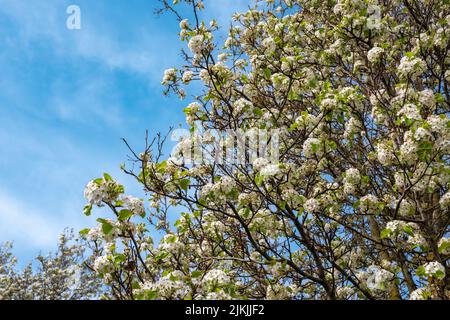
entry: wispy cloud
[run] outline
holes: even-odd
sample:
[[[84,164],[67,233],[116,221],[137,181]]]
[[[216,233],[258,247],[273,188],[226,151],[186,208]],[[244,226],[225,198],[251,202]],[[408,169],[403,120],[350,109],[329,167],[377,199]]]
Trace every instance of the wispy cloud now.
[[[12,239],[20,245],[25,245],[30,248],[37,248],[48,247],[55,244],[55,239],[58,233],[62,232],[62,226],[57,224],[55,220],[46,219],[46,212],[31,205],[26,205],[21,201],[0,189],[0,232],[3,239]]]
[[[0,13],[8,22],[15,25],[14,33],[9,40],[22,48],[32,48],[38,40],[41,44],[46,42],[54,52],[65,58],[74,57],[91,60],[102,64],[111,69],[117,69],[142,75],[148,78],[152,77],[160,82],[161,74],[161,64],[176,56],[173,38],[161,28],[155,29],[152,25],[132,29],[126,37],[118,38],[117,34],[121,32],[121,26],[109,20],[107,15],[100,16],[99,12],[89,9],[89,6],[81,6],[82,12],[82,30],[67,30],[65,22],[67,15],[65,10],[70,2],[53,0],[39,1],[0,0]],[[151,12],[151,5],[147,8]]]
[[[50,107],[63,122],[68,120],[87,123],[97,122],[98,123],[104,123],[110,126],[119,126],[123,123],[122,119],[126,116],[117,94],[114,90],[115,84],[109,78],[92,75],[91,77],[78,79],[70,82],[65,78],[55,80],[52,85],[50,96],[48,102]]]
[[[121,153],[118,139],[113,143],[109,142],[109,148],[101,149],[101,141],[94,142],[90,145],[70,138],[62,130],[55,128],[47,128],[36,124],[28,128],[20,126],[15,128],[10,126],[1,129],[10,129],[8,135],[0,129],[0,149],[8,151],[6,157],[3,153],[0,162],[0,174],[2,178],[2,185],[0,191],[0,243],[9,240],[13,240],[17,249],[22,252],[26,252],[28,256],[35,255],[40,249],[45,251],[55,246],[59,234],[67,227],[73,228],[77,231],[85,227],[92,225],[95,218],[90,219],[83,216],[82,211],[84,204],[83,189],[88,180],[101,175],[102,171],[109,172],[120,180],[124,180],[116,162],[107,160]]]

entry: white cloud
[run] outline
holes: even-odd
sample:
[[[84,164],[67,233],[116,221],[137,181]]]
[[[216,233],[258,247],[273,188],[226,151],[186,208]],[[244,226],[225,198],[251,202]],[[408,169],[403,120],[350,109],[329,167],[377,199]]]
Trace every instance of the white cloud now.
[[[57,242],[57,237],[66,227],[73,228],[78,231],[93,224],[93,219],[84,217],[82,210],[84,205],[83,194],[83,189],[88,180],[100,175],[104,171],[115,175],[119,172],[117,163],[108,160],[114,157],[114,149],[119,154],[117,145],[121,145],[119,139],[114,145],[110,144],[108,150],[98,148],[99,142],[92,144],[71,139],[62,128],[46,127],[44,123],[23,123],[18,119],[6,119],[0,130],[0,146],[2,150],[6,150],[6,156],[0,158],[0,174],[3,180],[3,184],[0,190],[0,242],[9,241],[14,241],[16,249],[31,255],[36,253],[38,248],[44,251],[53,249]]]
[[[120,70],[141,75],[158,84],[161,78],[161,66],[177,59],[178,53],[172,39],[165,33],[163,28],[157,29],[145,26],[131,30],[128,38],[119,40],[116,35],[121,29],[113,21],[109,21],[108,16],[98,16],[102,14],[81,6],[82,24],[81,30],[67,30],[65,21],[67,15],[65,10],[68,4],[63,1],[50,0],[42,1],[25,1],[9,0],[0,2],[0,14],[14,22],[16,30],[13,39],[8,40],[13,43],[19,43],[21,48],[29,48],[32,55],[33,45],[37,42],[47,41],[54,52],[70,61],[70,57],[86,59],[102,64],[108,68],[116,70]]]
[[[115,92],[115,85],[110,79],[96,75],[85,77],[69,82],[65,79],[58,79],[53,82],[52,87],[52,91],[48,100],[49,106],[58,116],[62,120],[69,120],[73,122],[91,123],[104,123],[112,127],[119,127],[123,122],[125,116],[124,111]]]
[[[65,226],[62,225],[55,220],[49,219],[45,211],[24,204],[25,202],[20,200],[5,192],[0,189],[0,242],[13,240],[21,246],[25,246],[28,248],[46,248],[54,246],[56,242],[58,234],[62,232]]]

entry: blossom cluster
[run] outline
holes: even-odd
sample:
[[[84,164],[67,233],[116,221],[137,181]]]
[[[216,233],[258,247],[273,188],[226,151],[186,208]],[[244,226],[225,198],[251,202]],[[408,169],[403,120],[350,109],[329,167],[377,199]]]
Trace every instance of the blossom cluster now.
[[[146,147],[145,157],[135,157],[132,168],[124,168],[142,187],[152,206],[146,211],[141,200],[124,194],[123,187],[108,176],[91,181],[84,192],[89,206],[109,206],[113,216],[98,219],[99,225],[85,232],[96,250],[93,267],[113,289],[117,298],[160,299],[224,299],[239,298],[272,299],[448,299],[450,186],[450,127],[448,93],[449,79],[448,39],[450,35],[449,3],[438,1],[441,10],[436,10],[430,1],[415,2],[410,8],[398,0],[383,4],[372,1],[267,1],[234,15],[225,40],[221,41],[217,21],[205,22],[180,19],[180,38],[185,43],[184,66],[166,69],[162,81],[167,93],[175,93],[183,99],[190,85],[198,83],[202,90],[185,107],[186,122],[193,134],[178,144],[173,157],[163,160],[161,144]],[[245,163],[233,163],[226,147],[236,143],[232,138],[217,143],[212,135],[198,136],[199,130],[279,130],[276,162],[263,154],[268,143],[249,133],[242,146]],[[205,152],[220,156],[220,160],[206,163],[196,155]],[[204,7],[197,1],[179,1],[171,8],[176,11],[178,5],[189,4],[198,10]],[[164,234],[156,245],[150,236],[150,226]],[[188,154],[200,162],[194,165],[185,160]],[[245,148],[248,144],[259,145],[255,153]],[[175,223],[168,216],[179,215]]]

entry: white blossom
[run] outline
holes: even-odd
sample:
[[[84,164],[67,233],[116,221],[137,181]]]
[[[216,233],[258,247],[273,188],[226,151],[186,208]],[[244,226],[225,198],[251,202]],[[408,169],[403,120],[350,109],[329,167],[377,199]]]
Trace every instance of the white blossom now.
[[[426,288],[419,288],[410,293],[410,298],[408,299],[413,300],[426,300],[430,293],[429,292]]]
[[[183,73],[182,80],[184,83],[188,83],[193,79],[194,75],[194,73],[193,72],[188,70]]]
[[[270,164],[269,160],[268,160],[265,158],[258,158],[253,161],[253,167],[256,171],[260,171],[261,170],[265,167]]]
[[[278,165],[274,164],[269,164],[265,166],[260,170],[261,175],[271,177],[269,176],[274,176],[280,173],[281,171],[281,170]]]
[[[132,196],[127,195],[122,198],[123,207],[129,210],[138,216],[141,216],[145,215],[145,209],[143,200]]]
[[[440,206],[444,209],[448,209],[450,206],[450,190],[443,195],[439,201]]]
[[[171,82],[175,82],[177,78],[177,71],[175,68],[171,68],[164,71],[164,75],[163,77],[162,84],[166,85],[170,83]]]
[[[444,255],[450,255],[450,238],[444,237],[443,237],[439,240],[438,245],[439,252],[443,254]]]
[[[429,276],[438,277],[436,278],[441,278],[445,277],[445,267],[440,263],[436,261],[432,261],[434,262],[430,262],[424,265],[425,274]]]
[[[303,147],[303,151],[306,157],[312,157],[315,155],[319,156],[322,154],[321,147],[321,142],[319,139],[315,138],[309,138],[304,142]]]
[[[374,47],[368,51],[367,55],[369,62],[374,63],[378,62],[384,51],[385,50],[379,47]]]
[[[320,204],[318,200],[313,198],[306,200],[304,204],[305,209],[310,212],[315,212],[319,210],[320,206]]]
[[[415,77],[419,75],[423,72],[426,67],[425,63],[422,59],[418,58],[413,58],[405,56],[402,58],[398,67],[398,71],[401,76],[405,77],[409,76],[411,77]]]
[[[184,19],[180,21],[179,25],[180,29],[187,29],[189,28],[189,24],[188,19]]]
[[[387,290],[390,286],[392,283],[393,278],[394,280],[394,274],[391,272],[374,265],[373,265],[368,268],[369,274],[369,276],[367,280],[367,287],[370,289],[375,290],[373,289],[380,290]]]
[[[221,285],[225,285],[229,283],[230,279],[228,275],[222,270],[218,269],[214,269],[209,271],[208,272],[204,277],[202,281],[208,284]]]
[[[189,48],[192,53],[196,54],[200,54],[205,47],[205,39],[203,35],[195,35],[189,40],[188,45]]]

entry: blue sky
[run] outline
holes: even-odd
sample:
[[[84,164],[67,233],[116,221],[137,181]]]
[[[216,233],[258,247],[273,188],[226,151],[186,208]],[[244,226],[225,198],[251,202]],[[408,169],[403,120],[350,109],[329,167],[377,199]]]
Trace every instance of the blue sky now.
[[[139,187],[121,172],[118,165],[126,160],[127,150],[119,138],[124,137],[137,147],[142,146],[146,128],[152,132],[167,131],[168,127],[184,124],[182,109],[190,100],[180,101],[175,97],[163,97],[160,83],[164,69],[181,64],[179,50],[186,45],[178,40],[178,22],[170,15],[156,16],[153,12],[157,4],[155,0],[0,0],[0,222],[0,242],[14,240],[16,254],[23,260],[29,259],[41,250],[45,252],[55,247],[57,236],[66,226],[79,230],[93,223],[82,215],[84,200],[82,195],[85,183],[107,171],[124,183],[129,193],[140,194]],[[214,17],[228,26],[231,14],[246,8],[252,0],[206,0],[205,18]],[[73,3],[81,8],[81,30],[66,29],[67,7]]]

